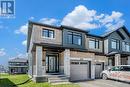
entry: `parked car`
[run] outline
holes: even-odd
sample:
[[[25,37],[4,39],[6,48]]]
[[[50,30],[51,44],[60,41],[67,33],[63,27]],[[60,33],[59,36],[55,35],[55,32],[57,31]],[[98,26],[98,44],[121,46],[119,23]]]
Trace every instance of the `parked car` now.
[[[114,66],[108,69],[101,72],[101,75],[102,79],[106,79],[105,80],[109,78],[112,79],[123,81],[130,82],[130,65],[121,65],[119,66]]]

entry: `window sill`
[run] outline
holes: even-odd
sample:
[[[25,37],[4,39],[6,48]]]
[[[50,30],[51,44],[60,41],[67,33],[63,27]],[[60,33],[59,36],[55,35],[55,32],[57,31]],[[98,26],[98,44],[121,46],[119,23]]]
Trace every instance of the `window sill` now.
[[[43,37],[41,38],[46,39],[55,39],[55,38]]]

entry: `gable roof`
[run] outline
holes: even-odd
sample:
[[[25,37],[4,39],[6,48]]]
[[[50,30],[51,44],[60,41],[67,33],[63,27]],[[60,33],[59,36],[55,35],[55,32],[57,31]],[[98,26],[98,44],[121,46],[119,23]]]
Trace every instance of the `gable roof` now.
[[[107,37],[113,33],[113,32],[117,32],[119,29],[123,29],[128,36],[130,37],[130,33],[129,32],[126,28],[127,27],[123,26],[117,29],[114,29],[109,32],[107,32],[101,36],[103,37]]]

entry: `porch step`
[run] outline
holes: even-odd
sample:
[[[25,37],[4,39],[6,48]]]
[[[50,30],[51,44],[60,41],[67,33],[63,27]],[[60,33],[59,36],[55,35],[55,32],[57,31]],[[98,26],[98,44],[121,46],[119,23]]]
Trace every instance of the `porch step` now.
[[[64,75],[53,75],[55,76],[48,77],[48,82],[52,84],[61,84],[64,83],[62,84],[69,83],[69,79]]]
[[[55,77],[51,78],[47,78],[50,80],[65,80],[69,78],[66,77]]]

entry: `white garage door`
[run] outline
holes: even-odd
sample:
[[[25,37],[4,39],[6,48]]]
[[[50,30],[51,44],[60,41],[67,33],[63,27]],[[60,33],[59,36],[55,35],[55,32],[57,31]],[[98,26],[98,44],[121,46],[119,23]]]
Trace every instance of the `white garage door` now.
[[[89,62],[87,61],[71,61],[70,72],[70,80],[73,81],[86,80],[89,78]]]

